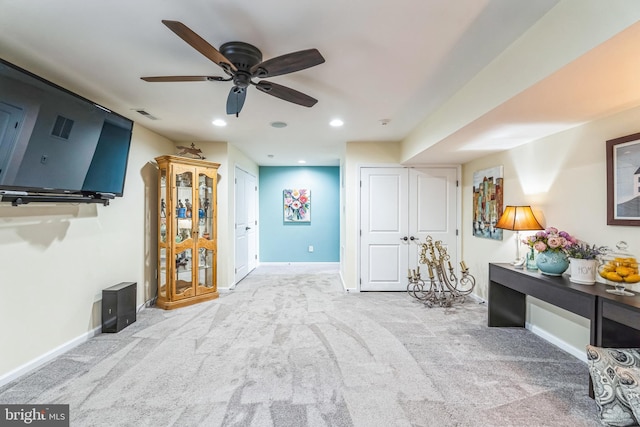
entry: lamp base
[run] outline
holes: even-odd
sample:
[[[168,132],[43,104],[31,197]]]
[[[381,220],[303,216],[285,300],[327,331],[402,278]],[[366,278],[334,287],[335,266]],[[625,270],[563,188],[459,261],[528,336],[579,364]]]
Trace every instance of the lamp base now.
[[[514,267],[515,268],[519,269],[523,269],[525,265],[526,260],[523,256],[522,258],[517,259],[511,263]]]

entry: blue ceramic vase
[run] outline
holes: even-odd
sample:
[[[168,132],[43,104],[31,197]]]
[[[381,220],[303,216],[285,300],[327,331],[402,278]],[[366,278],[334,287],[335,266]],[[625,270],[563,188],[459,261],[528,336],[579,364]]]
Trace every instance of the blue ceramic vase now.
[[[567,269],[569,265],[568,259],[565,253],[561,251],[546,250],[538,254],[536,261],[539,270],[544,274],[552,276],[561,276]]]

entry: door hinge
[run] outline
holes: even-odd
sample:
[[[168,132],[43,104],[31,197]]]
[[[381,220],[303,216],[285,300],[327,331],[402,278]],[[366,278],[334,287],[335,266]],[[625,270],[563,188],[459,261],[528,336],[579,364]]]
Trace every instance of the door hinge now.
[[[362,230],[359,230],[359,233],[361,237],[362,235]]]
[[[360,286],[362,284],[362,280],[360,277],[359,282]]]
[[[257,254],[255,254],[254,257],[255,260],[257,260]]]
[[[456,187],[459,187],[459,182],[460,181],[456,180]]]
[[[458,236],[458,229],[456,229],[456,236]]]
[[[360,187],[362,187],[362,180],[360,180]]]

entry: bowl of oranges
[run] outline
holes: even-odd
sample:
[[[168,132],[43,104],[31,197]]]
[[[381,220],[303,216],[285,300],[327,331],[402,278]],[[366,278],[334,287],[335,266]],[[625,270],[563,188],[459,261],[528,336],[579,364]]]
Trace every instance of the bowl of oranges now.
[[[616,246],[619,251],[610,251],[606,253],[601,257],[598,272],[601,277],[606,280],[606,283],[614,287],[614,289],[608,289],[607,292],[619,295],[625,295],[630,296],[635,295],[625,289],[627,285],[640,282],[640,278],[639,265],[637,260],[633,255],[626,253],[627,243],[620,241]]]

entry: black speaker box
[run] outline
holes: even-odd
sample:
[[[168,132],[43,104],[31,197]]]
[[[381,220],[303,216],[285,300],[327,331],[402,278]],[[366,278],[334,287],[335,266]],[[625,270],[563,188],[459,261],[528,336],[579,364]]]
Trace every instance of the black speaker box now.
[[[136,308],[137,286],[136,282],[123,282],[106,289],[102,290],[102,332],[114,333],[118,332],[136,321]]]

